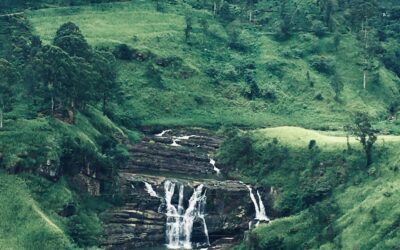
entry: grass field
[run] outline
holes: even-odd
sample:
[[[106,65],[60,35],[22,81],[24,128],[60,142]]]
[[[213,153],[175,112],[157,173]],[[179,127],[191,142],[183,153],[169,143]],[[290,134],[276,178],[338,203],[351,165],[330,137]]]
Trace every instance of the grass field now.
[[[0,249],[20,250],[25,249],[42,249],[46,250],[59,249],[66,249],[70,244],[68,236],[64,232],[55,222],[51,217],[43,212],[31,195],[28,187],[23,180],[15,176],[6,175],[1,173],[0,178]]]
[[[342,132],[334,132],[330,131],[326,132],[306,129],[298,127],[282,126],[284,127],[277,127],[271,128],[261,129],[256,132],[258,135],[267,137],[268,138],[277,138],[279,141],[292,146],[303,147],[307,146],[310,140],[316,140],[319,147],[324,148],[340,147],[344,149],[347,147],[347,142],[349,142],[352,145],[360,143],[355,137],[351,136],[349,137],[349,141],[347,141],[347,138]],[[387,143],[396,143],[400,142],[400,136],[380,135],[378,137],[377,144],[380,145]]]
[[[365,90],[361,89],[362,70],[358,60],[358,44],[352,35],[344,35],[338,52],[333,49],[333,39],[330,35],[320,39],[309,33],[298,33],[286,42],[276,42],[269,33],[256,32],[250,25],[240,25],[240,37],[246,40],[250,50],[244,53],[228,47],[230,26],[223,25],[207,11],[192,9],[185,4],[169,5],[162,12],[156,11],[152,3],[144,1],[132,3],[104,4],[89,6],[46,9],[26,12],[35,30],[46,43],[50,43],[58,27],[68,21],[76,22],[89,42],[95,46],[108,47],[123,43],[141,51],[154,53],[157,58],[176,57],[182,59],[182,65],[176,68],[155,66],[160,70],[164,88],[153,87],[146,75],[147,66],[156,62],[146,61],[119,62],[119,79],[123,83],[125,95],[129,101],[121,108],[123,113],[130,113],[144,125],[178,126],[193,125],[209,126],[234,125],[253,127],[281,126],[286,125],[301,126],[309,128],[340,129],[349,121],[349,113],[362,109],[367,111],[377,119],[385,118],[389,104],[395,97],[393,90],[397,89],[394,75],[383,68],[379,69],[380,83],[373,83]],[[312,68],[310,63],[315,55],[333,59],[338,73],[345,83],[340,102],[333,100],[334,93],[330,85],[331,77]],[[255,78],[262,93],[272,91],[277,98],[273,100],[259,98],[252,100],[245,99],[242,94],[248,91],[242,72],[243,63],[252,61],[256,64]],[[188,45],[184,38],[185,16],[188,12],[193,18],[193,31]],[[203,32],[199,22],[202,18],[209,22],[208,32]],[[212,67],[219,73],[216,79],[204,74]],[[307,71],[314,85],[310,87]],[[181,77],[188,72],[190,77]],[[298,51],[302,51],[302,55],[297,55]]]

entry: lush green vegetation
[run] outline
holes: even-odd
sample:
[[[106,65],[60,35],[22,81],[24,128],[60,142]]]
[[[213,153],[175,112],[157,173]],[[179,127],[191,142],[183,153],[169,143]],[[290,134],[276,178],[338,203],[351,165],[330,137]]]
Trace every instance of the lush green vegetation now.
[[[283,218],[275,219],[267,225],[262,225],[248,235],[248,239],[239,249],[296,249],[300,248],[315,249],[395,249],[399,243],[399,207],[396,203],[399,171],[398,167],[399,159],[397,153],[398,137],[380,138],[385,141],[376,146],[375,162],[366,168],[361,145],[354,137],[347,140],[345,136],[332,135],[291,127],[283,127],[259,130],[249,133],[240,132],[227,141],[221,150],[219,159],[232,166],[231,175],[263,187],[275,187],[277,197],[273,205],[275,211],[269,211],[274,216],[284,216]]]
[[[9,13],[18,12],[11,15],[0,15],[0,173],[0,249],[66,249],[98,247],[103,229],[97,214],[117,202],[112,199],[87,197],[74,189],[73,176],[87,169],[112,180],[119,166],[127,161],[127,143],[133,143],[140,138],[139,129],[152,127],[196,126],[220,129],[229,136],[219,153],[219,161],[229,166],[229,176],[266,188],[273,187],[277,190],[272,217],[282,217],[249,233],[248,238],[240,247],[244,249],[354,249],[394,249],[399,245],[398,164],[399,123],[400,65],[399,27],[400,9],[396,1],[353,0],[227,1],[171,1],[46,0],[34,1],[14,0],[0,2],[0,12]],[[112,195],[115,183],[103,182],[101,186],[103,193]],[[353,123],[353,115],[361,110],[369,115]],[[360,144],[355,137],[347,137],[343,127],[349,123],[348,130],[364,143]],[[252,129],[246,133],[233,127]]]
[[[320,37],[308,32],[293,32],[289,40],[279,41],[270,33],[275,14],[271,14],[271,24],[260,32],[257,25],[237,20],[229,24],[218,18],[213,18],[212,13],[186,5],[165,5],[162,12],[156,10],[153,4],[141,2],[54,9],[46,9],[29,13],[30,19],[36,31],[46,43],[50,43],[59,25],[71,20],[78,25],[89,42],[94,46],[113,49],[117,45],[126,44],[132,52],[133,56],[119,62],[119,80],[124,83],[125,93],[129,93],[129,100],[125,105],[142,124],[157,125],[194,125],[231,124],[249,126],[294,125],[321,128],[341,128],[348,118],[347,112],[364,108],[376,117],[382,118],[389,115],[389,107],[397,97],[396,76],[383,67],[379,67],[375,75],[380,79],[367,86],[367,90],[362,89],[363,84],[360,43],[353,34],[343,32],[331,34],[327,32],[324,36]],[[185,38],[185,14],[190,12],[193,17],[191,34],[188,42]],[[343,89],[332,86],[332,74],[343,83]],[[240,46],[232,46],[232,39],[236,39]],[[148,81],[149,74],[159,78]],[[340,36],[340,45],[334,43]],[[307,5],[300,11],[306,11]],[[294,16],[300,19],[300,13]],[[273,8],[269,5],[262,8]]]

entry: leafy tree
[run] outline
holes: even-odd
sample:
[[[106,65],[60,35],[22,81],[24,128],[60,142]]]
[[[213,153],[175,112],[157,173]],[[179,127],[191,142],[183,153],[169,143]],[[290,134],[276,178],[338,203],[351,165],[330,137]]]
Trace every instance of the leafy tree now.
[[[199,20],[200,24],[201,28],[202,26],[203,33],[207,33],[209,28],[209,24],[207,20],[208,19],[203,18]]]
[[[68,54],[61,49],[57,47],[49,45],[45,45],[37,54],[33,60],[34,69],[40,80],[35,89],[36,94],[42,97],[43,101],[51,108],[51,113],[54,114],[56,110],[64,108],[68,102],[70,102],[75,90],[74,81],[74,72],[77,70],[75,66],[74,61]]]
[[[149,80],[150,85],[151,85],[156,88],[160,88],[160,89],[164,88],[164,80],[163,80],[161,71],[154,65],[153,64],[149,64],[146,71],[146,75]]]
[[[71,122],[75,119],[73,117],[75,109],[81,110],[85,108],[86,104],[96,100],[96,95],[95,91],[99,84],[102,79],[100,72],[95,69],[93,65],[89,62],[80,57],[73,57],[74,68],[77,69],[73,73],[73,77],[71,86],[71,91],[69,94],[69,113]]]
[[[373,150],[373,146],[377,139],[376,131],[372,126],[370,119],[367,113],[363,112],[356,112],[354,118],[354,122],[352,125],[348,125],[346,128],[348,131],[357,137],[357,140],[359,140],[363,147],[364,151],[366,155],[367,165],[368,166],[373,162],[372,158]]]
[[[227,1],[223,2],[220,8],[219,14],[221,18],[227,22],[233,22],[231,21],[235,20],[235,15],[231,9],[230,5]]]
[[[166,0],[153,0],[154,4],[155,2],[155,7],[157,11],[161,12],[164,11],[165,5],[164,1]]]
[[[62,49],[70,55],[79,57],[88,58],[90,54],[90,47],[77,25],[71,22],[67,22],[60,27],[57,31],[54,40],[54,44]]]
[[[369,35],[370,31],[369,26],[370,19],[374,16],[377,8],[375,0],[355,0],[350,2],[350,9],[352,20],[353,25],[357,26],[361,26],[360,32],[362,32],[364,52],[363,61],[363,87],[365,90],[368,81],[367,77],[369,68],[371,55],[369,53],[369,48],[368,50],[369,45],[368,40],[369,42]]]
[[[324,25],[322,21],[316,20],[315,19],[312,23],[312,27],[311,28],[313,32],[314,32],[316,36],[321,37],[322,37],[326,34],[327,30],[327,29]]]
[[[18,75],[16,69],[8,61],[4,59],[0,59],[0,129],[4,128],[3,127],[3,120],[4,112],[12,108],[12,103],[14,99],[15,94],[12,89],[12,85],[16,83],[18,80]]]
[[[247,98],[252,99],[254,99],[260,96],[260,90],[255,79],[254,74],[254,70],[248,69],[247,68],[244,75],[245,81],[249,86],[250,89],[248,95],[247,93]]]
[[[350,3],[350,11],[353,25],[359,25],[361,26],[361,30],[363,30],[367,27],[369,19],[374,15],[377,8],[375,0],[352,0]]]
[[[132,60],[133,56],[132,50],[130,49],[128,45],[124,44],[118,44],[113,52],[113,53],[115,56],[117,58],[121,60],[125,60],[129,61]]]
[[[323,13],[323,17],[325,24],[329,29],[331,31],[335,30],[334,29],[334,23],[333,16],[338,6],[338,4],[336,0],[319,0],[319,2],[321,9]]]
[[[256,0],[247,0],[246,3],[247,8],[249,13],[249,22],[252,22],[253,18],[253,12],[254,4]]]
[[[284,1],[282,1],[280,7],[279,13],[280,17],[280,19],[278,23],[278,27],[277,38],[281,40],[285,40],[289,38],[292,27],[292,21],[288,10],[287,3]]]
[[[120,86],[116,79],[117,77],[116,60],[112,53],[99,51],[95,52],[92,58],[93,67],[98,73],[99,78],[96,83],[96,90],[97,100],[102,101],[102,106],[104,115],[108,109],[109,102],[113,100],[117,95],[119,91]]]

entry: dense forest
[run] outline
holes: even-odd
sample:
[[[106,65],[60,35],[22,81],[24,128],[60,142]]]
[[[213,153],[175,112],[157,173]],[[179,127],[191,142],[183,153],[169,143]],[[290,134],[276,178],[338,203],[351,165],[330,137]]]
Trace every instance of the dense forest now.
[[[168,247],[224,249],[397,249],[400,244],[399,165],[398,146],[400,141],[400,4],[395,0],[245,0],[154,0],[150,1],[70,0],[2,0],[0,4],[0,249],[165,249],[156,247]],[[193,234],[176,229],[187,238],[171,244],[174,226],[169,225],[174,202],[179,202],[173,188],[180,183],[179,200],[186,199],[176,210],[188,211],[184,220],[192,213]],[[254,217],[258,226],[248,227],[247,217]]]

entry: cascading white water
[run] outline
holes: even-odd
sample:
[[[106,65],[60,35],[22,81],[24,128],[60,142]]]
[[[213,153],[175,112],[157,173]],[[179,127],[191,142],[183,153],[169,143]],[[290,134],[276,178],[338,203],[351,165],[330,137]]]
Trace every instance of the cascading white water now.
[[[173,136],[172,141],[174,142],[170,145],[173,146],[177,147],[182,146],[177,143],[178,142],[184,140],[188,140],[193,137],[199,137],[201,136],[193,135],[187,135],[185,136]]]
[[[144,182],[145,186],[145,190],[151,197],[155,197],[159,198],[158,194],[155,192],[151,184],[150,184],[146,182]]]
[[[206,191],[208,190],[205,190],[204,194],[201,198],[201,200],[198,204],[198,215],[201,220],[202,220],[203,224],[204,233],[206,237],[206,242],[208,247],[210,244],[209,237],[207,225],[205,219],[205,214],[206,196]]]
[[[167,130],[165,130],[160,133],[155,135],[155,136],[159,137],[163,137],[164,135],[165,134],[169,132],[171,132],[171,130],[169,129]]]
[[[257,193],[259,200],[259,210],[260,212],[258,220],[263,221],[269,221],[270,219],[266,216],[266,212],[265,207],[262,200],[261,196],[258,190],[257,189]]]
[[[210,159],[210,163],[213,167],[213,169],[217,174],[218,176],[220,173],[220,169],[217,168],[215,164],[216,164],[215,160],[211,158]]]
[[[256,220],[258,221],[257,226],[260,221],[270,221],[270,220],[266,215],[265,207],[261,198],[261,196],[257,190],[258,200],[258,204],[256,198],[253,193],[252,190],[252,188],[248,185],[245,186],[249,189],[250,195],[250,197],[254,205],[256,214],[255,219]]]
[[[181,249],[179,248],[191,249],[192,247],[191,237],[192,233],[194,220],[199,217],[202,220],[205,234],[207,238],[207,243],[209,246],[208,232],[204,217],[205,217],[204,211],[206,199],[206,193],[202,195],[204,186],[202,184],[195,188],[189,202],[187,209],[185,210],[183,205],[184,193],[184,189],[183,185],[180,185],[178,206],[178,210],[172,203],[172,199],[174,194],[176,184],[169,181],[164,182],[165,194],[165,198],[167,209],[167,226],[166,230],[167,242],[167,247],[171,249]]]
[[[173,140],[173,144],[172,142],[171,146],[179,147],[182,146],[177,143],[177,142],[181,140],[178,139],[171,139]]]

